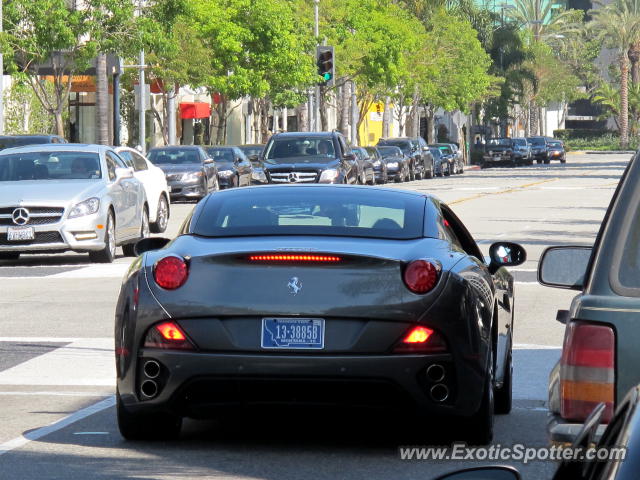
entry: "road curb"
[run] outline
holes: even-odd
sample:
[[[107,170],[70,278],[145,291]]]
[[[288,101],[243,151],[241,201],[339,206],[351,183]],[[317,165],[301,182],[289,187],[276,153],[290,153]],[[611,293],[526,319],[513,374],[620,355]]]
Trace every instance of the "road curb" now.
[[[470,166],[465,166],[465,170],[472,171],[481,170],[481,167],[478,165],[468,165]]]

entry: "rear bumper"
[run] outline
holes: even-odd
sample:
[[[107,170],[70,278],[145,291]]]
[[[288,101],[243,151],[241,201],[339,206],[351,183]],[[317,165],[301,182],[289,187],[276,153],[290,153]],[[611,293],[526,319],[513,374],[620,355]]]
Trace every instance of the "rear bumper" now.
[[[170,412],[189,417],[215,417],[222,409],[249,406],[294,406],[361,407],[415,409],[425,414],[440,415],[470,416],[478,410],[482,393],[482,379],[475,378],[475,372],[462,373],[457,370],[450,354],[413,355],[323,355],[199,353],[151,349],[144,349],[139,352],[138,363],[127,375],[118,379],[118,389],[125,407],[133,413],[155,411]],[[157,378],[158,394],[152,398],[145,398],[141,392],[141,384],[147,379],[143,370],[144,363],[151,359],[159,362],[163,373]],[[425,370],[433,364],[443,365],[445,373],[444,379],[436,381],[429,378]],[[450,394],[445,400],[437,401],[431,392],[432,386],[445,384]]]
[[[577,423],[573,423],[569,422],[557,415],[550,413],[548,419],[547,431],[549,436],[550,442],[554,444],[570,444],[574,441],[584,425]],[[594,440],[596,443],[599,441],[607,426],[606,424],[602,424],[597,427]]]

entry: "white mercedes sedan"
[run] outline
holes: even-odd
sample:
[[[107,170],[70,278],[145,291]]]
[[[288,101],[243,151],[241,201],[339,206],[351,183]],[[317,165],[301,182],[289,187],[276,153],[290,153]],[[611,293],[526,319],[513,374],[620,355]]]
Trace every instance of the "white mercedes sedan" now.
[[[100,145],[50,144],[6,149],[0,152],[0,259],[16,259],[24,253],[52,253],[68,251],[87,252],[93,262],[111,263],[116,255],[116,247],[122,245],[125,256],[134,255],[134,245],[140,239],[149,236],[149,207],[142,183],[135,178],[133,172],[112,148]]]
[[[121,146],[113,148],[125,162],[127,166],[133,169],[135,177],[143,184],[149,205],[149,212],[150,230],[154,233],[164,233],[167,227],[170,214],[169,189],[164,171],[149,161],[143,154],[136,150],[125,146]]]

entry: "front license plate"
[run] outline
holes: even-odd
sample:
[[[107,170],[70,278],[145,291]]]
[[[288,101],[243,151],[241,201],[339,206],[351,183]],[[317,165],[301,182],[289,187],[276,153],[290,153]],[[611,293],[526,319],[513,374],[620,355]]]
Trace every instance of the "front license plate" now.
[[[324,349],[324,319],[312,318],[263,318],[262,323],[261,346],[266,349]]]
[[[34,240],[35,236],[33,227],[9,227],[7,231],[7,241],[17,241]]]

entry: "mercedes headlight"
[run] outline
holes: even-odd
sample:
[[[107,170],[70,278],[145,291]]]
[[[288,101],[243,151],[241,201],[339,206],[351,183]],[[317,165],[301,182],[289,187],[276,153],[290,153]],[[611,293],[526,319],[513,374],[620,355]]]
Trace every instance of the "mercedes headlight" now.
[[[219,176],[223,178],[227,178],[232,176],[234,175],[234,171],[232,170],[220,170],[218,173]]]
[[[263,170],[254,170],[252,173],[252,179],[257,180],[266,180],[266,176]]]
[[[98,198],[93,197],[86,200],[75,205],[71,210],[69,214],[69,218],[75,218],[88,215],[95,214],[99,210],[100,202]]]
[[[197,171],[199,172],[194,172],[184,173],[181,180],[186,182],[191,181],[197,181],[203,176],[203,172],[201,171]]]
[[[319,182],[331,182],[335,180],[336,180],[339,175],[339,171],[336,169],[327,169],[322,172],[320,178]]]

